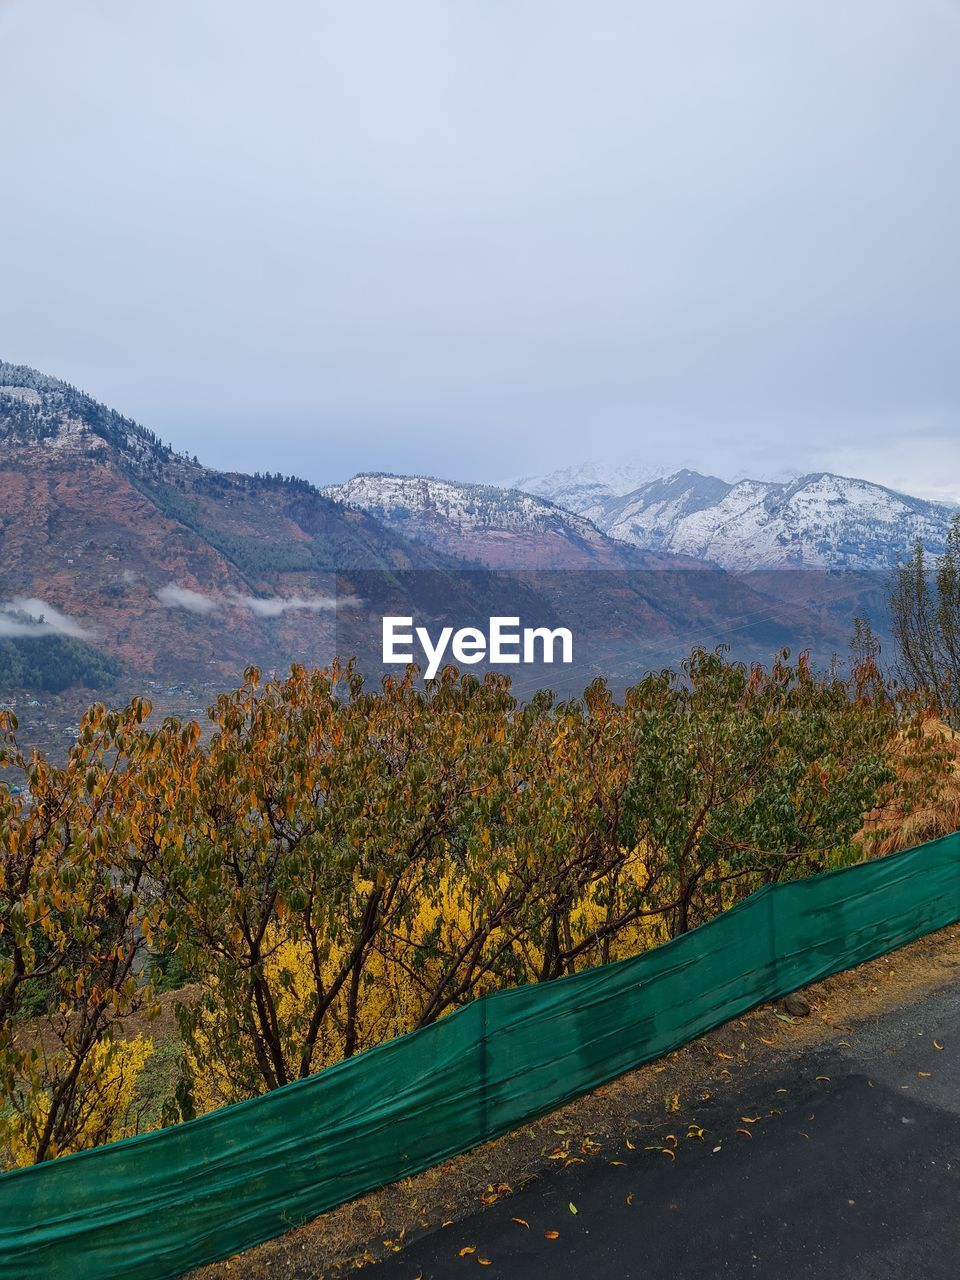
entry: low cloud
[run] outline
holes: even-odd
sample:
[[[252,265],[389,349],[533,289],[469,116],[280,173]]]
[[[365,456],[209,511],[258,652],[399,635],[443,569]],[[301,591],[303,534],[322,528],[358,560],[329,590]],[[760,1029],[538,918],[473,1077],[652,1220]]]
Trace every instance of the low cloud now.
[[[0,603],[0,638],[33,637],[47,636],[53,634],[79,639],[88,639],[90,634],[78,621],[38,598],[17,596]]]
[[[210,613],[219,607],[217,601],[202,593],[171,583],[159,589],[155,594],[158,601],[167,608],[180,608],[192,613],[201,615]]]
[[[323,596],[257,597],[234,592],[223,598],[213,597],[197,591],[171,583],[155,592],[157,600],[167,608],[180,608],[199,615],[209,614],[225,605],[231,605],[249,612],[258,617],[266,619],[274,619],[291,612],[310,612],[314,613],[333,612],[339,607],[354,607],[362,603],[356,596]]]
[[[236,594],[233,598],[236,604],[263,618],[276,618],[287,612],[301,611],[320,612],[335,611],[338,602],[335,597],[279,597],[261,598]]]

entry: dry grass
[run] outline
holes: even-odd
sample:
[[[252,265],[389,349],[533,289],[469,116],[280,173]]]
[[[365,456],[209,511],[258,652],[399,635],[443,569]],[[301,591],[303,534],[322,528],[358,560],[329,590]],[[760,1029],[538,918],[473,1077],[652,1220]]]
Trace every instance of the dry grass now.
[[[941,750],[943,773],[936,788],[923,787],[916,761],[916,745],[903,735],[898,741],[895,763],[902,777],[915,784],[923,794],[913,797],[909,794],[869,818],[863,829],[862,838],[865,851],[872,857],[899,851],[948,834],[960,829],[960,735],[941,721],[931,718],[924,722],[922,731],[926,746],[934,742]]]

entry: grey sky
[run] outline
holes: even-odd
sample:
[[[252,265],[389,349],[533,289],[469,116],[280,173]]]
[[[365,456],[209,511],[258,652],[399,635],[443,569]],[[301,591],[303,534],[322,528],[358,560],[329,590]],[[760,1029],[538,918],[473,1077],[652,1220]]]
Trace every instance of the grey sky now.
[[[0,0],[0,244],[0,355],[70,379],[213,465],[298,472],[319,483],[376,467],[486,480],[589,458],[640,454],[655,464],[770,476],[828,466],[930,495],[960,495],[960,162],[960,6],[953,0],[506,0],[163,0]]]

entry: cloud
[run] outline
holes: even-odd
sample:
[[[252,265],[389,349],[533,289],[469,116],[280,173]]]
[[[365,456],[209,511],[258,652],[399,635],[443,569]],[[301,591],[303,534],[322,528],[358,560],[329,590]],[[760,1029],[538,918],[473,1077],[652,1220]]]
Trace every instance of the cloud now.
[[[39,598],[18,596],[0,604],[0,637],[36,637],[54,634],[80,639],[89,638],[90,633],[76,620]]]
[[[167,608],[182,608],[189,612],[202,615],[210,613],[219,607],[217,601],[202,593],[171,583],[159,589],[155,594],[158,601]]]
[[[321,612],[334,611],[337,607],[338,602],[335,597],[281,597],[261,598],[236,594],[232,597],[238,605],[263,618],[276,618],[287,612],[300,611]]]
[[[289,612],[333,612],[339,607],[354,607],[361,602],[354,596],[345,597],[325,596],[257,597],[234,591],[223,600],[171,583],[156,591],[156,599],[167,608],[181,608],[199,615],[211,614],[227,603],[249,612],[260,618],[271,619],[278,618]]]

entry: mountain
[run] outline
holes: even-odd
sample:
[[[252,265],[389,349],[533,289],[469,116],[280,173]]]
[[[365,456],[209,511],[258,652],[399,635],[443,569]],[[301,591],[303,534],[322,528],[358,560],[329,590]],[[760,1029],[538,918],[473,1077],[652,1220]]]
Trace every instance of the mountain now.
[[[575,638],[575,664],[512,668],[516,687],[524,693],[546,685],[566,694],[578,693],[598,674],[620,689],[651,667],[676,663],[696,644],[730,643],[739,658],[767,660],[784,644],[809,648],[824,660],[847,643],[850,599],[824,603],[820,589],[757,585],[689,556],[673,529],[729,499],[732,486],[699,477],[651,482],[625,496],[610,492],[594,504],[606,528],[540,497],[515,490],[415,477],[366,475],[324,491],[292,477],[219,472],[167,447],[153,433],[63,382],[20,366],[0,364],[0,695],[30,714],[30,741],[68,738],[90,687],[112,687],[111,698],[147,691],[163,712],[196,715],[211,693],[234,684],[246,664],[283,671],[292,661],[317,663],[357,654],[366,673],[379,673],[383,616],[412,617],[433,635],[468,627],[483,630],[492,617],[521,617],[523,628],[568,628]],[[16,696],[25,687],[39,696]]]
[[[604,499],[614,496],[624,496],[662,475],[662,469],[651,466],[641,458],[631,458],[618,463],[595,462],[561,468],[543,475],[524,475],[505,482],[505,486],[545,498],[572,512],[583,514],[595,509]]]
[[[593,523],[548,501],[516,489],[456,482],[428,477],[366,472],[322,491],[329,497],[372,515],[396,532],[444,554],[495,569],[573,570],[593,569],[659,568],[680,563],[676,556],[640,553],[636,547],[607,537]]]
[[[101,652],[128,670],[164,679],[227,680],[252,661],[272,667],[329,657],[334,635],[333,597],[337,570],[444,570],[449,563],[427,547],[411,543],[360,510],[345,508],[303,481],[277,476],[252,476],[215,471],[163,445],[154,434],[65,383],[25,367],[0,363],[0,638],[14,638],[18,647],[2,670],[31,669],[32,658],[21,651],[59,634]],[[45,646],[46,666],[55,662],[52,647]]]
[[[597,492],[576,509],[611,537],[651,551],[700,558],[727,569],[748,570],[775,568],[886,570],[920,541],[935,554],[943,549],[946,530],[957,508],[904,495],[871,482],[820,472],[785,483],[744,480],[734,483],[684,469],[672,475],[648,481],[629,493]]]

